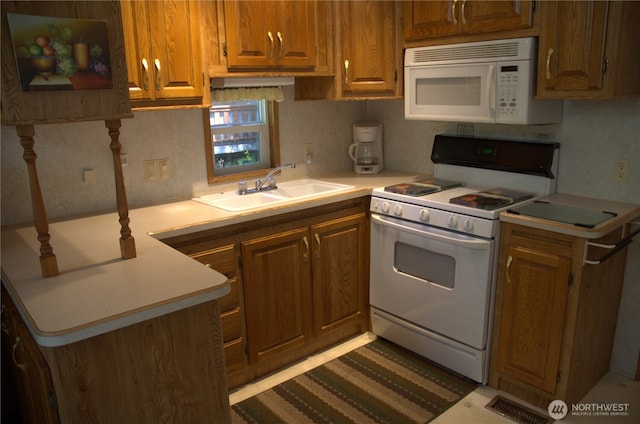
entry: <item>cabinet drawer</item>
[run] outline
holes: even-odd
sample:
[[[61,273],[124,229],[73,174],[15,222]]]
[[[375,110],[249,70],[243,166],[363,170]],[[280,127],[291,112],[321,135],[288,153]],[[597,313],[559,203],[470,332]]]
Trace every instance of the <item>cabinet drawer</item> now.
[[[223,340],[225,343],[231,340],[241,337],[241,325],[240,308],[233,309],[234,310],[221,314],[221,321],[223,333]]]
[[[237,278],[230,279],[230,292],[226,295],[218,299],[219,308],[221,314],[239,307],[239,284]]]
[[[221,273],[229,278],[236,277],[236,259],[234,245],[229,245],[202,252],[191,256],[192,258]]]
[[[224,351],[225,357],[226,369],[228,373],[243,369],[245,365],[245,356],[243,344],[243,340],[244,339],[240,338],[224,344]]]

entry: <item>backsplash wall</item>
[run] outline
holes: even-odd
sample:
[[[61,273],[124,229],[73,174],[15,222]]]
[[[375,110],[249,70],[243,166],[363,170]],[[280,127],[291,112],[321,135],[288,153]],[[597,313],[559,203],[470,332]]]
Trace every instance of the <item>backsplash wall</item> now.
[[[563,123],[543,126],[518,126],[475,124],[475,135],[501,138],[557,141],[561,143],[558,191],[625,202],[640,203],[640,141],[640,99],[608,101],[564,101]],[[346,150],[351,141],[351,124],[356,121],[376,120],[384,123],[385,164],[388,168],[428,174],[433,170],[429,157],[434,135],[440,133],[456,134],[458,124],[450,123],[404,120],[402,100],[358,102],[293,102],[293,87],[285,87],[285,101],[279,105],[282,163],[297,162],[298,168],[283,170],[283,178],[294,178],[352,168]],[[128,155],[125,182],[130,207],[184,199],[210,191],[206,178],[201,110],[136,112],[133,119],[122,120],[121,139],[124,153]],[[115,194],[109,136],[103,122],[36,126],[35,150],[38,155],[37,166],[49,219],[55,219],[89,213],[115,210]],[[624,375],[633,376],[640,347],[640,260],[640,242],[631,244],[611,369]],[[27,172],[22,149],[14,127],[1,126],[1,225],[32,222]],[[168,182],[148,183],[144,181],[143,160],[168,158],[171,177]],[[623,184],[612,182],[613,162],[616,158],[630,158],[630,182]],[[313,143],[314,158],[310,165],[303,164],[303,143]],[[97,183],[83,184],[82,169],[94,169]]]

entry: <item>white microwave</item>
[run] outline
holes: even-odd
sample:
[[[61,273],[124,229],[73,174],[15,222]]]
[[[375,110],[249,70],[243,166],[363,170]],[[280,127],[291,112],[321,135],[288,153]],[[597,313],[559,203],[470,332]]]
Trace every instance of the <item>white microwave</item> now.
[[[537,49],[536,38],[524,38],[413,48],[405,49],[405,119],[510,124],[544,124],[562,122],[562,100],[535,100],[536,61]]]

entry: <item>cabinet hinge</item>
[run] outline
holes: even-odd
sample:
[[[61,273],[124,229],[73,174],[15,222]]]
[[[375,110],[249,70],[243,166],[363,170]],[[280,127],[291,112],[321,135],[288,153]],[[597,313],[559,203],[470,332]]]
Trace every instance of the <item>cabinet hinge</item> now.
[[[222,42],[222,46],[223,56],[227,57],[227,45],[226,41],[224,42]]]
[[[607,74],[608,66],[608,58],[604,58],[603,62],[603,66],[602,71],[605,76]]]
[[[556,378],[556,384],[559,384],[561,380],[561,371],[558,371]]]
[[[243,265],[242,255],[237,257],[238,261],[238,268],[241,269],[242,269]]]
[[[205,75],[203,71],[202,73],[202,85],[204,88],[205,84]]]
[[[573,285],[574,277],[574,275],[573,274],[569,274],[568,279],[568,285],[571,286]]]
[[[535,0],[533,1],[532,2],[532,12],[535,13],[537,12],[537,3],[539,3]]]
[[[48,396],[48,402],[50,407],[57,410],[59,408],[57,398],[56,392],[55,391],[51,391]]]
[[[394,82],[397,82],[398,80],[398,72],[396,69],[394,72]]]

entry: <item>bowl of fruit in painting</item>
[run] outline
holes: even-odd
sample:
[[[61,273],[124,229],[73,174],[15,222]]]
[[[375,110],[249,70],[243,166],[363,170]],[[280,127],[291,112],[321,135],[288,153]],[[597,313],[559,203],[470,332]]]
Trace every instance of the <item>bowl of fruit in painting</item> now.
[[[56,62],[55,49],[49,45],[50,40],[47,36],[40,35],[35,38],[34,43],[29,47],[30,59],[30,63],[35,70],[41,74],[45,75],[53,73],[56,68]]]
[[[55,71],[56,67],[56,56],[30,56],[30,62],[32,66],[35,70],[41,74],[51,74]]]

